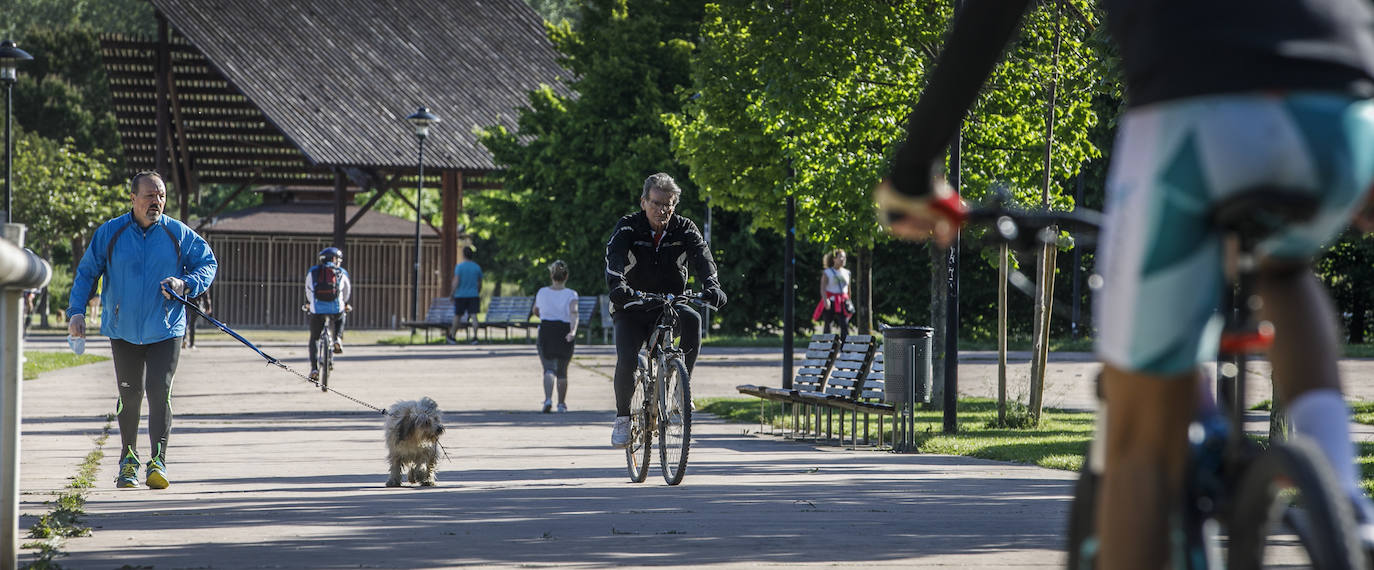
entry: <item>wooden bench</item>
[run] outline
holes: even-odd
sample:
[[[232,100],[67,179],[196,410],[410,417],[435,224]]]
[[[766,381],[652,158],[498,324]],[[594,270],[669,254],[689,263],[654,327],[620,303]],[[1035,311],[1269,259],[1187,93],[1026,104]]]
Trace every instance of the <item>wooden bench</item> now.
[[[838,335],[832,334],[814,334],[808,344],[806,353],[793,381],[793,389],[763,387],[749,384],[736,386],[738,392],[760,398],[761,411],[760,418],[764,422],[764,401],[771,401],[796,404],[803,402],[799,399],[801,392],[822,392],[840,347]],[[793,434],[798,433],[800,409],[794,404],[792,430]]]
[[[532,338],[530,331],[535,325],[531,320],[534,298],[529,296],[504,296],[491,298],[484,317],[479,323],[480,327],[487,331],[487,339],[490,340],[490,328],[502,328],[509,340],[510,332],[511,327],[525,329],[528,340]]]
[[[614,324],[611,309],[611,303],[608,295],[600,295],[600,308],[599,312],[601,327],[603,338],[603,344],[614,344]]]
[[[875,351],[874,337],[870,335],[849,335],[841,344],[834,364],[822,391],[802,393],[800,397],[811,404],[816,413],[816,422],[820,422],[820,408],[826,408],[825,431],[827,439],[833,438],[833,412],[839,411],[839,444],[844,445],[845,413],[850,412],[850,434],[854,446],[857,446],[857,431],[858,399],[873,360]],[[820,435],[819,424],[815,434]]]
[[[594,320],[600,312],[600,305],[601,301],[600,296],[585,296],[579,295],[578,300],[578,314],[579,326],[585,333],[585,343],[590,345],[592,337],[592,325]]]
[[[412,336],[416,329],[424,328],[425,332],[425,342],[429,342],[431,329],[438,328],[444,330],[446,335],[448,329],[451,325],[454,315],[454,305],[451,297],[439,297],[431,300],[423,320],[409,321],[401,321],[401,327],[410,327]]]
[[[885,402],[885,372],[883,347],[879,346],[875,353],[872,362],[855,399],[856,413],[862,413],[864,417],[864,426],[865,442],[868,443],[867,434],[870,413],[878,416],[878,438],[877,447],[883,448],[883,416],[895,416],[895,406]]]

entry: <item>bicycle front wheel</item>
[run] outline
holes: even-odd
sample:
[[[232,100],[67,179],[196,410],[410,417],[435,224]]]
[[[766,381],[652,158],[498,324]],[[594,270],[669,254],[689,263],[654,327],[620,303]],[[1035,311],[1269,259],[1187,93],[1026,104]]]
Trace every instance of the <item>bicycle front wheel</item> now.
[[[658,428],[660,441],[660,461],[665,481],[670,485],[677,485],[682,481],[687,466],[690,443],[692,409],[689,376],[681,357],[672,357],[667,362],[664,370],[660,371]]]
[[[1229,568],[1259,569],[1266,563],[1295,563],[1320,570],[1352,570],[1365,568],[1366,564],[1354,520],[1351,500],[1336,481],[1325,458],[1313,444],[1299,438],[1272,446],[1255,458],[1243,475],[1238,486],[1230,531]]]
[[[328,392],[328,381],[332,368],[332,349],[331,334],[329,333],[326,324],[326,330],[322,331],[317,344],[317,368],[319,372],[319,386],[322,391]]]
[[[648,387],[648,371],[643,367],[636,369],[633,395],[631,400],[630,421],[630,439],[626,451],[627,468],[632,482],[639,483],[645,481],[648,472],[652,445],[652,426],[650,420],[652,408],[651,393]]]

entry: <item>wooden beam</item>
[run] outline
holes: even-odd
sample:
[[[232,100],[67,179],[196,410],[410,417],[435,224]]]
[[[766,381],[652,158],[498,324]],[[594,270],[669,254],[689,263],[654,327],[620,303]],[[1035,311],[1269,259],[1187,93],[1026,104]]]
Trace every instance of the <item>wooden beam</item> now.
[[[212,220],[225,210],[237,196],[253,184],[255,180],[251,179],[241,184],[213,210],[211,214],[202,219],[195,230],[198,233]]]
[[[442,284],[441,290],[445,292],[452,291],[453,270],[457,262],[458,216],[461,209],[462,175],[461,171],[446,170],[441,172],[441,203],[442,225],[440,249],[440,260]]]
[[[398,188],[393,187],[389,189],[397,196],[412,210],[418,211],[418,210],[414,202],[410,200]],[[425,224],[436,233],[441,233],[440,230],[427,220],[424,220]]]
[[[156,120],[156,133],[155,138],[156,150],[154,168],[160,173],[166,174],[169,163],[169,150],[166,145],[170,136],[169,127],[167,87],[167,71],[170,66],[169,59],[168,39],[169,33],[168,24],[164,16],[158,13],[157,21],[158,27],[158,38],[156,54],[156,89],[155,106],[157,115]]]
[[[393,174],[391,178],[381,186],[376,188],[374,195],[363,205],[345,225],[345,230],[350,229],[357,223],[359,219],[373,207],[387,191],[391,189],[399,179],[400,173],[398,172]]]
[[[347,193],[347,178],[340,167],[334,169],[334,205],[333,228],[333,246],[342,250],[344,247],[347,228],[345,220],[348,194]]]
[[[177,92],[174,69],[169,66],[165,73],[168,89],[168,97],[171,103],[172,122],[175,126],[176,144],[180,160],[173,167],[178,176],[178,188],[180,212],[180,220],[189,221],[189,203],[194,183],[190,165],[189,144],[182,119],[180,104]]]

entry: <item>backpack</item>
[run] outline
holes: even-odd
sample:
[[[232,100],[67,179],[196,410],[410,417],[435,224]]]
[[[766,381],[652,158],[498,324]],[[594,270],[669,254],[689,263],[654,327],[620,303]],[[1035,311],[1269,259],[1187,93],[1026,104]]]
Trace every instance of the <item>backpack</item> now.
[[[322,264],[317,266],[313,272],[314,294],[315,299],[319,301],[334,301],[338,299],[339,291],[339,268]]]

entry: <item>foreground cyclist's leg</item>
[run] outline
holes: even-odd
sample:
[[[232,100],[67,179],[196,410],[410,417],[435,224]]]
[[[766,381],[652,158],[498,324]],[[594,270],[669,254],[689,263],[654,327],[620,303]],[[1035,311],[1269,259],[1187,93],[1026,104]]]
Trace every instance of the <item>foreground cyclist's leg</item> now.
[[[1259,292],[1264,301],[1260,316],[1273,323],[1276,329],[1274,343],[1270,353],[1274,381],[1288,410],[1288,416],[1296,432],[1312,440],[1330,463],[1334,474],[1346,493],[1359,503],[1366,500],[1359,486],[1359,478],[1349,426],[1350,411],[1343,398],[1337,365],[1339,355],[1335,312],[1321,284],[1305,265],[1270,263],[1262,270],[1257,281]],[[1361,521],[1369,526],[1374,521]]]
[[[613,384],[616,402],[616,419],[613,425],[612,446],[624,447],[629,444],[629,422],[631,399],[634,393],[635,371],[638,361],[637,356],[657,318],[657,312],[622,311],[615,313],[613,317],[615,332],[617,359]]]
[[[1097,520],[1101,547],[1097,567],[1118,569],[1139,568],[1158,569],[1164,567],[1169,555],[1167,545],[1169,505],[1177,504],[1186,463],[1186,441],[1188,425],[1195,410],[1197,374],[1193,371],[1170,377],[1129,372],[1107,365],[1103,373],[1105,395],[1108,406],[1106,464],[1099,493]]]

